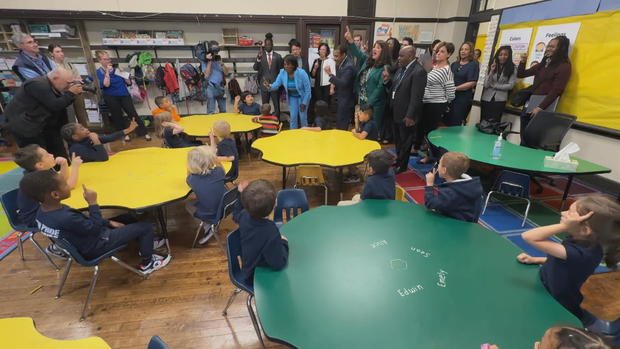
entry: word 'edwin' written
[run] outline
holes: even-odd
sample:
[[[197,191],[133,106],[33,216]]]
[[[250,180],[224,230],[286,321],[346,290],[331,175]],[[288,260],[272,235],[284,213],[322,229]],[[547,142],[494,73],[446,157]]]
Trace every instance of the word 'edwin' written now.
[[[418,285],[415,286],[410,288],[401,288],[397,289],[397,293],[402,297],[403,297],[415,294],[422,291],[424,289],[423,286],[418,284]]]

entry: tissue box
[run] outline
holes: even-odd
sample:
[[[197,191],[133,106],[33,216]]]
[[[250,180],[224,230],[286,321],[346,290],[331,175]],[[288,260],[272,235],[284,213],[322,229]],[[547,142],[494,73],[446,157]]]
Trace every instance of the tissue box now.
[[[569,162],[562,161],[556,160],[551,156],[545,156],[544,162],[544,166],[546,167],[565,170],[569,171],[573,171],[577,169],[578,165],[578,161],[576,160],[572,160]]]

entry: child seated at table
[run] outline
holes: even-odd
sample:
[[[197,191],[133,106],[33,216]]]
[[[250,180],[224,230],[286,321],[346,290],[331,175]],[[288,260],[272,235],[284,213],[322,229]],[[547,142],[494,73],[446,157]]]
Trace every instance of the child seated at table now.
[[[107,135],[99,135],[78,123],[68,123],[61,128],[61,135],[68,145],[69,153],[74,153],[81,158],[83,162],[96,162],[107,161],[109,158],[108,153],[104,145],[105,144],[122,138],[135,130],[138,125],[135,120],[132,120],[127,128]]]
[[[197,146],[203,144],[201,141],[189,140],[187,135],[183,132],[184,128],[172,120],[172,115],[168,112],[159,112],[154,118],[155,133],[157,137],[163,139],[165,145],[171,148],[181,148]]]
[[[315,103],[315,116],[314,121],[312,126],[308,126],[302,127],[302,129],[314,131],[328,130],[329,126],[327,120],[327,116],[329,112],[329,108],[327,102],[323,101],[324,100],[320,100]]]
[[[522,253],[517,256],[518,261],[525,264],[541,264],[540,275],[543,284],[549,293],[562,305],[573,314],[580,319],[585,327],[592,325],[597,318],[581,307],[583,296],[580,291],[582,285],[593,273],[603,259],[608,268],[615,270],[620,260],[620,204],[614,200],[602,195],[591,195],[580,198],[570,206],[568,210],[561,213],[560,223],[534,228],[523,233],[521,238],[533,247],[547,254],[547,257],[535,257]],[[554,235],[567,232],[571,234],[560,243],[550,240]]]
[[[362,200],[371,199],[376,199],[395,200],[395,174],[391,167],[394,162],[394,157],[389,153],[382,149],[377,149],[368,154],[367,158],[370,169],[370,174],[367,179],[361,194],[357,194],[349,201],[340,201],[337,206],[345,206],[355,204]]]
[[[469,168],[471,162],[465,154],[457,152],[447,152],[440,159],[436,168],[434,168],[426,174],[426,182],[424,199],[426,207],[443,215],[457,219],[470,222],[477,222],[482,206],[482,199],[483,191],[481,183],[478,177],[473,178],[465,173]],[[446,182],[434,187],[436,173]]]
[[[610,339],[598,333],[584,329],[567,326],[559,326],[547,329],[540,341],[535,343],[534,348],[539,349],[582,349],[586,348],[599,349],[613,349],[617,347],[610,341]],[[498,345],[485,344],[481,345],[481,349],[500,349]]]
[[[352,132],[358,139],[367,140],[377,141],[378,137],[378,127],[375,123],[373,119],[373,108],[370,104],[365,104],[360,106],[360,110],[355,113],[355,126]]]
[[[213,129],[210,133],[210,142],[212,147],[216,147],[217,151],[217,156],[219,161],[228,161],[232,162],[231,168],[226,175],[226,181],[234,181],[238,176],[238,163],[239,157],[234,138],[231,135],[229,123],[223,120],[217,120],[213,126]]]
[[[94,259],[119,246],[133,240],[139,240],[141,263],[137,266],[141,272],[148,274],[163,267],[169,263],[171,256],[160,256],[153,253],[153,228],[151,224],[143,222],[124,225],[124,224],[103,218],[97,203],[97,193],[83,186],[84,198],[88,204],[88,216],[79,211],[62,204],[61,201],[68,199],[71,195],[71,190],[66,181],[60,174],[50,171],[37,171],[27,174],[20,182],[20,189],[32,199],[38,201],[41,205],[36,214],[36,223],[40,230],[54,239],[62,238],[68,241],[85,259]]]
[[[170,100],[167,96],[156,96],[155,99],[155,104],[159,107],[151,111],[153,117],[162,112],[168,112],[171,114],[173,122],[179,122],[181,119],[176,109]]]
[[[193,216],[204,222],[213,223],[217,217],[219,204],[226,190],[224,170],[217,158],[216,152],[213,147],[205,146],[198,146],[189,151],[187,157],[187,164],[188,174],[186,181],[196,196],[196,199],[186,201],[186,207]],[[198,242],[203,245],[213,236],[213,232],[209,230]]]
[[[286,265],[289,253],[288,240],[280,234],[278,227],[269,217],[276,204],[276,192],[273,184],[265,180],[259,179],[250,183],[244,182],[239,185],[240,199],[236,204],[233,216],[234,221],[238,223],[241,236],[242,260],[242,272],[245,280],[248,284],[253,285],[254,271],[257,266],[269,267],[274,270],[280,270]]]
[[[236,96],[234,100],[233,111],[237,113],[248,115],[261,115],[261,107],[258,103],[254,102],[254,97],[249,91],[244,91],[240,96]],[[244,101],[241,104],[240,101]]]
[[[74,154],[72,158],[71,166],[68,165],[67,159],[60,157],[55,158],[43,148],[35,144],[31,144],[17,150],[14,155],[14,160],[20,167],[24,169],[24,175],[38,171],[44,171],[55,172],[54,167],[58,165],[60,176],[65,180],[68,187],[72,190],[76,185],[78,180],[79,168],[82,163],[82,159]],[[32,199],[19,188],[17,196],[18,218],[20,223],[28,227],[36,227],[35,217],[40,205],[36,200]],[[46,249],[47,253],[54,256],[65,259],[67,258],[64,252],[53,243],[50,243]]]
[[[268,103],[262,105],[260,110],[261,114],[260,116],[253,119],[254,122],[261,124],[261,137],[266,137],[274,135],[278,133],[279,129],[280,123],[277,116],[271,115],[271,105]]]

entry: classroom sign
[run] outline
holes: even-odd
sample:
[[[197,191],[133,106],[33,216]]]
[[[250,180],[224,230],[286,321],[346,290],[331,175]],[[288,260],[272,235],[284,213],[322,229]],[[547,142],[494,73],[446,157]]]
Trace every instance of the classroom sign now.
[[[513,55],[512,59],[515,64],[518,65],[520,61],[521,54],[528,52],[533,28],[529,27],[530,28],[523,28],[506,30],[502,31],[499,46],[503,46],[510,45],[513,51]]]
[[[570,41],[569,56],[575,43],[581,24],[579,21],[574,23],[570,23],[554,25],[542,26],[538,27],[533,46],[530,52],[527,65],[530,67],[543,61],[545,53],[546,47],[549,41],[558,36],[566,36]],[[524,80],[528,84],[533,84],[533,76]]]

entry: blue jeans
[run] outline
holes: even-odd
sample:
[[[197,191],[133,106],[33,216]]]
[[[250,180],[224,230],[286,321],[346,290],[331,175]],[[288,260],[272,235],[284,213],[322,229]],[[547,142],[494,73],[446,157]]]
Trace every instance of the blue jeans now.
[[[215,114],[215,105],[217,100],[218,109],[220,113],[226,113],[226,104],[225,91],[223,88],[219,88],[208,82],[207,83],[206,91],[207,103],[207,114]]]
[[[308,126],[307,119],[307,111],[308,107],[306,104],[306,108],[303,112],[299,109],[302,101],[301,97],[288,96],[288,101],[290,112],[290,129],[295,129],[300,128],[298,121],[298,116],[301,123],[301,127],[305,127]]]

